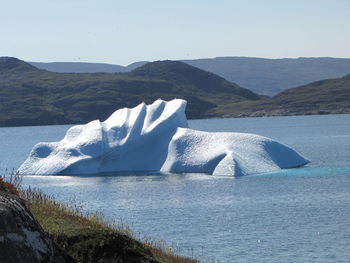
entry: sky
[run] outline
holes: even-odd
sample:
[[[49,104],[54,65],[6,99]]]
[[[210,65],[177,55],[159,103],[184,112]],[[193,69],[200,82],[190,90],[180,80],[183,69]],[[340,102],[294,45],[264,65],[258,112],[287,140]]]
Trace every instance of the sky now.
[[[318,57],[337,57],[350,58],[350,0],[121,0],[0,0],[0,56],[12,56],[26,61],[47,62],[62,61],[85,62],[96,62],[126,65],[138,61],[170,60],[208,58],[227,56],[239,56],[273,58]]]

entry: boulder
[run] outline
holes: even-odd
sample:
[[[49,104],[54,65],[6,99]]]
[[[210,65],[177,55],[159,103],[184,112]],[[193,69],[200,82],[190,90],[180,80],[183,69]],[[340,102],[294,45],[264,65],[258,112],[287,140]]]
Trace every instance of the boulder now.
[[[69,256],[50,239],[44,232],[41,227],[31,213],[26,207],[23,200],[17,196],[3,192],[0,192],[0,263],[37,263],[41,262],[64,263],[74,262],[72,258]]]

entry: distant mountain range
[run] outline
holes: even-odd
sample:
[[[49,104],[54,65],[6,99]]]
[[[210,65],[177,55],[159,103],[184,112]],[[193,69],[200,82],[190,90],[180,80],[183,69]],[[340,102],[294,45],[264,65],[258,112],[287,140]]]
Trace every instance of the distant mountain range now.
[[[146,64],[126,73],[57,73],[39,69],[30,64],[15,58],[7,57],[0,57],[0,126],[16,126],[84,123],[96,119],[103,120],[117,109],[125,107],[133,107],[142,102],[150,103],[159,98],[170,100],[174,98],[182,98],[188,100],[188,105],[186,113],[189,119],[217,117],[260,116],[293,115],[343,113],[350,113],[350,75],[341,78],[319,81],[298,87],[286,90],[270,98],[258,95],[253,92],[212,73],[208,72],[178,61],[159,61]]]
[[[56,124],[82,123],[97,119],[103,120],[117,109],[125,107],[133,107],[142,102],[150,103],[159,98],[167,100],[175,98],[182,98],[188,101],[187,113],[188,118],[204,118],[213,116],[211,112],[218,105],[224,103],[257,100],[261,97],[235,84],[231,83],[216,75],[199,69],[181,62],[169,61],[161,61],[146,64],[128,73],[57,73],[41,70],[23,61],[14,58],[2,57],[0,61],[0,126],[14,126]]]
[[[27,62],[37,68],[42,69],[53,72],[62,73],[116,73],[129,72],[149,62],[145,61],[136,62],[126,66],[102,63],[96,63],[74,62],[53,62],[49,63],[39,62]]]
[[[270,59],[246,57],[218,57],[218,58],[186,60],[181,61],[201,69],[211,72],[220,76],[231,82],[233,82],[256,93],[269,96],[273,96],[284,90],[296,87],[320,80],[332,78],[338,78],[350,73],[350,59],[344,58],[330,58],[326,57],[314,58],[280,59]],[[124,66],[98,63],[60,62],[47,63],[29,62],[33,65],[39,68],[55,72],[69,72],[82,73],[105,72],[111,73],[114,72],[128,72],[147,63],[143,61],[134,63],[125,67]]]
[[[350,74],[340,78],[318,81],[299,87],[286,90],[270,98],[265,98],[255,101],[246,101],[235,103],[223,104],[214,109],[214,114],[221,114],[226,117],[242,117],[249,116],[253,117],[266,116],[280,116],[322,114],[340,114],[345,113],[350,114]]]

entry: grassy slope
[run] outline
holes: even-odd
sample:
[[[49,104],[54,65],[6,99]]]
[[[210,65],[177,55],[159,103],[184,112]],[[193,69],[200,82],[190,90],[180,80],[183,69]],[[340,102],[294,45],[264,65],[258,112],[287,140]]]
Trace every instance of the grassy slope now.
[[[228,116],[248,116],[293,115],[318,114],[341,113],[350,113],[350,75],[347,75],[341,78],[325,80],[315,82],[299,87],[286,90],[271,98],[267,98],[257,101],[250,101],[235,103],[230,103],[225,105],[221,105],[215,109],[215,114],[220,114],[224,115],[228,113]]]
[[[178,263],[194,263],[199,261],[179,256],[175,254],[169,249],[158,247],[153,243],[143,243],[135,239],[128,229],[118,229],[107,224],[97,216],[93,215],[89,217],[79,214],[79,212],[69,209],[55,202],[35,203],[31,202],[29,206],[31,211],[43,228],[57,244],[67,251],[67,253],[79,262],[94,262],[103,257],[112,258],[116,258],[116,255],[126,262],[141,262],[141,259],[147,259],[151,262]],[[33,201],[33,198],[28,199]]]
[[[36,125],[51,124],[82,123],[96,119],[103,120],[118,108],[127,107],[133,107],[143,101],[150,103],[159,98],[167,100],[175,98],[183,98],[188,101],[187,114],[188,118],[201,118],[210,117],[209,111],[220,104],[245,100],[255,100],[261,98],[255,94],[211,73],[206,72],[180,62],[167,61],[150,63],[127,74],[114,74],[100,73],[92,74],[56,73],[40,70],[22,61],[12,58],[0,58],[0,126]]]
[[[2,191],[18,195],[25,200],[26,204],[46,233],[62,248],[73,258],[78,262],[98,262],[102,259],[106,260],[110,259],[119,260],[118,262],[182,263],[198,263],[197,260],[179,256],[173,253],[170,248],[161,247],[152,242],[140,242],[133,237],[130,230],[126,228],[117,228],[108,224],[98,215],[84,215],[79,208],[69,207],[57,202],[50,197],[37,190],[22,190],[19,188],[20,182],[18,175],[10,175],[11,177],[3,179],[0,175],[0,195]]]
[[[159,247],[152,242],[144,243],[137,240],[133,237],[131,231],[126,228],[117,228],[109,225],[98,215],[93,215],[87,216],[82,214],[79,209],[69,208],[36,191],[31,193],[27,191],[22,194],[29,205],[29,208],[40,224],[56,243],[68,252],[68,254],[79,262],[95,262],[103,257],[106,258],[119,258],[125,261],[121,262],[141,262],[141,260],[149,260],[149,262],[178,263],[195,263],[199,261],[179,256],[175,254],[169,249],[163,247]]]

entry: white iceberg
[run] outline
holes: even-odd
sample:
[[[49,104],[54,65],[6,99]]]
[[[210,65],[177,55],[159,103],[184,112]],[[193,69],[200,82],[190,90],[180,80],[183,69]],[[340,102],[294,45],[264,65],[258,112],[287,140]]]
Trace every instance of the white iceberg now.
[[[308,161],[292,149],[271,139],[258,135],[239,133],[211,133],[189,129],[185,113],[186,101],[179,99],[175,99],[169,102],[158,100],[149,106],[143,103],[132,109],[125,108],[115,111],[104,123],[96,120],[84,125],[77,125],[70,128],[63,139],[59,142],[39,143],[33,148],[29,156],[19,168],[20,174],[55,175],[53,174],[68,175],[97,174],[111,172],[142,171],[147,172],[156,171],[182,173],[207,173],[215,175],[228,175],[237,176],[258,173],[269,172],[280,169],[304,166]]]

